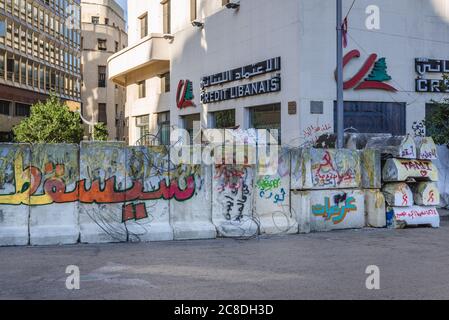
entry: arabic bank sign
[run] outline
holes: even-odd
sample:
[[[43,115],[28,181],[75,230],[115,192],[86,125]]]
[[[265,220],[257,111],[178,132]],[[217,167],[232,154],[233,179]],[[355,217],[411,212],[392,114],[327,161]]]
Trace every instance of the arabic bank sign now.
[[[281,91],[281,77],[279,73],[273,74],[271,78],[266,80],[238,85],[217,90],[208,90],[209,88],[220,85],[224,85],[232,82],[239,81],[249,80],[257,76],[273,73],[281,70],[281,58],[277,57],[254,64],[208,76],[202,78],[201,85],[201,101],[203,104],[214,103],[234,99],[236,99]]]
[[[423,58],[416,58],[415,61],[415,69],[418,76],[416,80],[416,92],[433,93],[449,92],[449,81],[447,80],[441,79],[441,75],[443,74],[449,73],[449,60],[439,60]],[[427,73],[428,74],[440,75],[439,79],[434,78],[432,79],[426,78]],[[444,87],[448,88],[445,90],[442,88]]]

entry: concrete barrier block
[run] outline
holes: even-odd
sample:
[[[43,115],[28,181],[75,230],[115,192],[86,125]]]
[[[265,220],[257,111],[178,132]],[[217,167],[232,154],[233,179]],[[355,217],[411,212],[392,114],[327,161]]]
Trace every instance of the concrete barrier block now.
[[[125,208],[126,197],[126,159],[125,144],[118,142],[82,142],[80,150],[80,206],[79,219],[81,235],[80,239],[82,243],[97,243],[124,242],[128,240],[128,233],[122,219]]]
[[[419,206],[436,206],[436,207],[440,205],[440,194],[437,183],[429,182],[420,182],[422,183],[414,184],[412,188],[414,196],[415,204]]]
[[[427,160],[415,160],[393,159],[388,159],[385,164],[383,170],[383,182],[404,182],[410,179],[414,179],[420,181],[428,181],[437,182],[439,178],[439,174],[438,169],[431,161]]]
[[[212,167],[204,165],[180,165],[171,169],[170,176],[172,180],[172,184],[176,189],[181,191],[181,195],[171,199],[170,204],[170,213],[171,221],[174,231],[174,240],[216,239],[216,229],[212,221]]]
[[[29,167],[31,164],[31,156],[30,145],[24,144],[2,144],[0,146],[0,246],[20,246],[29,244],[29,201],[30,195],[33,191],[31,188],[31,177]]]
[[[415,137],[415,141],[417,148],[417,158],[421,160],[436,160],[438,157],[437,152],[437,148],[433,138],[429,137]]]
[[[68,144],[40,144],[33,145],[31,154],[32,162],[33,188],[35,192],[30,198],[30,245],[55,245],[74,244],[78,242],[80,234],[79,223],[79,209],[78,205],[79,193],[79,164],[78,155],[79,149],[78,145]]]
[[[322,190],[318,191],[310,191],[311,219],[311,231],[319,232],[346,229],[354,229],[363,228],[365,225],[365,195],[363,191],[359,190]]]
[[[393,136],[390,134],[366,133],[345,133],[345,145],[346,149],[357,150],[363,150],[367,148],[367,145],[370,140],[374,138],[380,139],[384,139],[385,140],[390,138]]]
[[[397,158],[406,159],[417,159],[417,148],[414,139],[409,135],[405,136],[394,136],[389,138],[383,137],[377,137],[371,138],[368,142],[366,146],[367,149],[376,149],[380,151],[383,155],[390,156]]]
[[[282,148],[278,158],[277,163],[273,163],[277,168],[277,173],[273,175],[257,175],[256,180],[254,203],[254,216],[257,217],[260,223],[260,230],[261,234],[290,234],[298,233],[298,225],[290,207],[290,167],[291,163],[289,150],[286,148]]]
[[[303,166],[302,155],[302,149],[293,149],[290,151],[291,163],[291,189],[294,190],[302,190],[304,186]]]
[[[316,149],[305,149],[303,153],[304,181],[304,189],[309,190],[340,189],[359,188],[361,185],[361,164],[360,155],[356,150]]]
[[[405,228],[409,226],[430,226],[434,228],[439,228],[440,224],[440,217],[438,212],[435,207],[427,207],[416,206],[408,208],[395,208],[389,207],[387,210],[387,224],[388,228],[395,229],[400,229]]]
[[[388,205],[392,207],[409,207],[414,205],[414,200],[412,191],[409,186],[405,183],[389,183],[384,185],[382,189],[385,199]]]
[[[255,170],[255,166],[235,165],[216,165],[213,172],[212,193],[213,198],[212,203],[213,222],[217,229],[219,237],[251,237],[259,234],[259,222],[253,216],[253,206]]]
[[[386,228],[386,205],[385,198],[383,194],[380,190],[365,190],[365,208],[366,226],[373,228]]]
[[[380,189],[382,186],[382,176],[381,159],[381,155],[379,151],[374,149],[365,149],[360,152],[361,160],[362,188],[367,189]]]
[[[128,235],[128,241],[133,242],[164,241],[173,240],[173,230],[170,224],[169,209],[170,188],[169,179],[169,155],[168,150],[164,147],[126,147],[126,190],[133,190],[135,191],[126,193],[126,202],[122,212],[122,220],[126,228]]]
[[[292,191],[291,196],[291,209],[295,217],[298,224],[298,230],[300,234],[306,234],[311,232],[311,197],[309,191]]]

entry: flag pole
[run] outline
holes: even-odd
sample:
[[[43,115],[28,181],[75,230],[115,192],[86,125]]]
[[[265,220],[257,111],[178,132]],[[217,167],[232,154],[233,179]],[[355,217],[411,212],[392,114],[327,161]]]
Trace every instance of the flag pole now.
[[[344,148],[344,104],[343,81],[343,28],[342,24],[343,20],[342,13],[342,0],[336,0],[337,6],[337,148]]]

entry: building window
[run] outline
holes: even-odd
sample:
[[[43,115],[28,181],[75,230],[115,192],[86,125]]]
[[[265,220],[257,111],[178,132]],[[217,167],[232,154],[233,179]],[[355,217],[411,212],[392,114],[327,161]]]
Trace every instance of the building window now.
[[[106,66],[98,66],[98,87],[103,88],[107,87],[106,86]]]
[[[105,39],[98,39],[98,50],[106,51],[107,49],[107,40]]]
[[[137,134],[137,141],[139,145],[149,145],[150,143],[149,128],[149,115],[144,115],[146,116],[142,116],[136,117],[136,127],[138,131]]]
[[[26,104],[16,103],[15,106],[15,116],[20,117],[29,117],[30,115],[30,110],[31,106]]]
[[[106,104],[104,103],[99,103],[98,106],[98,122],[102,123],[107,124],[107,117]]]
[[[170,72],[166,73],[161,76],[161,92],[164,93],[169,93],[170,91]]]
[[[146,82],[145,80],[143,81],[138,82],[138,95],[139,99],[141,99],[146,97]]]
[[[228,129],[235,128],[235,111],[233,108],[232,110],[228,110],[216,112],[215,111],[212,115],[212,119],[213,123],[212,123],[211,127],[218,129]]]
[[[170,145],[170,112],[165,112],[157,114],[158,134],[158,141],[160,145]]]
[[[92,24],[99,24],[100,19],[99,18],[98,16],[92,16],[91,20],[92,22]]]
[[[162,2],[161,3],[163,7],[163,33],[166,34],[170,34],[171,32],[171,1],[169,0],[165,0]]]
[[[352,101],[345,101],[344,106],[344,128],[347,129],[355,130],[360,133],[389,133],[395,135],[406,135],[406,103],[392,102],[374,102]],[[334,128],[337,128],[337,105],[334,101]]]
[[[197,19],[197,0],[190,0],[190,9],[191,21],[193,21]]]
[[[143,38],[147,36],[148,34],[148,14],[145,14],[139,18],[140,22],[140,37]]]
[[[109,25],[109,18],[105,18],[105,25]]]
[[[0,21],[0,37],[5,37],[6,35],[6,28],[5,21],[1,20]]]
[[[4,52],[0,50],[0,79],[4,79],[5,65],[5,56]]]
[[[118,52],[119,50],[119,42],[117,41],[115,41],[115,52]]]
[[[7,101],[0,100],[0,114],[9,116],[10,114],[10,103],[11,102]]]
[[[190,115],[184,116],[182,117],[183,125],[184,129],[189,133],[190,139],[190,143],[192,144],[196,143],[200,143],[201,139],[201,135],[200,137],[196,136],[193,135],[198,133],[195,130],[195,124],[197,127],[200,122],[201,122],[201,118],[200,114],[192,114],[194,115]]]
[[[269,130],[273,137],[277,137],[277,139],[280,143],[281,139],[281,104],[274,104],[272,105],[267,105],[263,106],[253,107],[249,109],[250,113],[250,127],[256,129],[264,129]]]

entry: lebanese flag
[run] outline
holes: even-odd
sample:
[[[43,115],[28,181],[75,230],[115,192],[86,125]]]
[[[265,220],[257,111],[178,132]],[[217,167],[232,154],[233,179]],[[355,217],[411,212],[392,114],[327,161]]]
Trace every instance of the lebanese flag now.
[[[347,16],[343,21],[342,28],[343,46],[345,49],[348,45],[348,36],[347,38],[348,32],[348,21]]]

